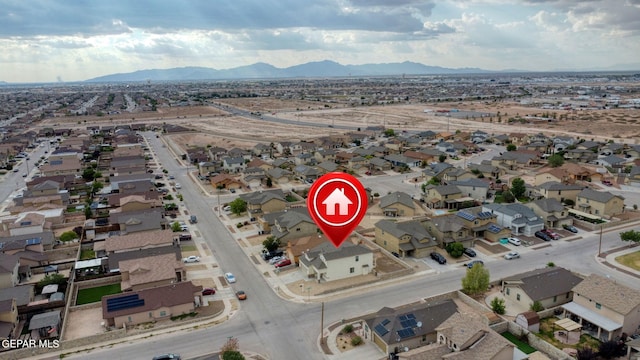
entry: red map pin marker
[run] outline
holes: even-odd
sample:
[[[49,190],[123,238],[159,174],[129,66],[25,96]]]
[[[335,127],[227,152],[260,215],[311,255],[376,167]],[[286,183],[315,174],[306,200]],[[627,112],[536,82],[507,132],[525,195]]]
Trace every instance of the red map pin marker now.
[[[354,177],[346,173],[332,172],[324,175],[313,183],[308,194],[307,205],[309,213],[316,224],[336,247],[340,246],[360,223],[366,213],[367,207],[367,194],[361,183]]]

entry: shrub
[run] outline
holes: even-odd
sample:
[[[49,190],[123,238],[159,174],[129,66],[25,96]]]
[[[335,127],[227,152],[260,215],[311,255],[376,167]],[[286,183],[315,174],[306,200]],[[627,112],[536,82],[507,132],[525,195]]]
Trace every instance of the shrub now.
[[[544,310],[544,306],[542,305],[540,301],[535,301],[531,304],[530,309],[531,310],[537,312]]]
[[[347,334],[352,332],[353,330],[353,325],[349,324],[345,326],[344,325],[343,331],[342,329],[343,333]]]
[[[78,238],[78,234],[76,232],[72,231],[68,231],[63,233],[60,235],[60,241],[65,242],[71,241]]]
[[[361,337],[360,336],[356,336],[351,339],[351,345],[353,346],[357,346],[363,343],[363,341]]]
[[[495,297],[491,302],[491,307],[494,312],[501,315],[505,314],[505,300],[501,298]]]

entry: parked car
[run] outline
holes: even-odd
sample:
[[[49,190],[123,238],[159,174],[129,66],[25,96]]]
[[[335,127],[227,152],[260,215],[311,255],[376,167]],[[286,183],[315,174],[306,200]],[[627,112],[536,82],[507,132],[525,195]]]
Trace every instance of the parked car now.
[[[554,240],[558,240],[560,237],[560,235],[556,233],[549,229],[543,229],[542,231],[547,234],[550,238]]]
[[[469,248],[464,248],[464,249],[463,253],[468,256],[471,257],[475,257],[477,255],[475,251],[473,249]]]
[[[192,238],[191,234],[180,234],[179,236],[179,240],[182,241],[191,240]]]
[[[277,268],[285,267],[286,266],[291,265],[291,263],[292,263],[290,259],[285,258],[276,263],[274,266]]]
[[[228,283],[234,283],[236,282],[236,278],[235,277],[232,273],[229,272],[224,274],[225,278],[226,279]]]
[[[552,240],[551,237],[544,232],[542,231],[537,231],[536,233],[535,231],[535,236],[545,241],[550,241]]]
[[[189,219],[189,221],[192,225],[193,224],[197,223],[197,219],[196,215],[191,215]]]
[[[477,264],[482,265],[484,265],[484,262],[481,260],[474,260],[470,262],[465,265],[470,269]]]
[[[520,239],[512,237],[509,237],[508,240],[509,243],[516,246],[520,246],[521,244],[521,243]]]
[[[284,259],[284,257],[282,256],[276,256],[268,260],[269,264],[274,265]]]
[[[175,183],[174,187],[177,189],[181,189],[181,185],[179,183]]]
[[[578,231],[578,230],[575,226],[566,224],[564,224],[563,227],[564,229],[573,233],[577,233]]]
[[[437,252],[431,252],[430,255],[431,258],[436,261],[440,264],[446,264],[446,259],[444,256]]]
[[[513,251],[504,255],[504,258],[508,260],[519,258],[520,258],[520,256],[518,252]]]
[[[186,263],[192,263],[199,262],[200,258],[197,256],[191,255],[193,256],[191,256],[184,258],[183,257],[183,262]]]
[[[246,300],[247,296],[245,292],[241,290],[240,290],[236,292],[236,297],[240,300]]]
[[[167,353],[169,354],[165,354],[153,357],[153,360],[181,360],[181,358],[179,355],[171,353]]]
[[[213,288],[204,288],[202,292],[202,295],[214,295],[216,292],[217,291]]]
[[[231,211],[231,207],[227,205],[228,206],[225,206],[224,205],[223,210],[227,212],[230,211]]]
[[[275,257],[282,257],[284,253],[282,250],[276,250],[269,252],[263,249],[261,256],[262,256],[263,260],[267,261],[270,260]]]

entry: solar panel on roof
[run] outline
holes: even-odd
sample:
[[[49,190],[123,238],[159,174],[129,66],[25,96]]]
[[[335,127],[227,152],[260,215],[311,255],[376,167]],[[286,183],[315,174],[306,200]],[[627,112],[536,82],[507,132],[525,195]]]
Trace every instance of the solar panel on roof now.
[[[402,316],[399,316],[399,320],[402,321],[404,321],[408,318],[404,315],[400,315]]]
[[[408,319],[401,321],[401,327],[404,328],[412,328],[417,326],[417,323],[415,319]]]
[[[20,223],[20,226],[28,226],[32,224],[32,222],[30,221],[24,221]]]
[[[385,320],[381,321],[381,323],[384,327],[385,326],[389,323],[390,323],[390,320],[388,319],[383,319]]]
[[[109,312],[127,309],[142,306],[144,305],[144,299],[139,299],[137,294],[133,294],[131,295],[126,295],[121,297],[115,298],[107,299],[107,311]]]
[[[498,227],[500,226],[494,224],[490,224],[487,229],[492,232],[497,232],[501,231],[501,227]]]
[[[380,336],[384,336],[385,335],[389,332],[382,324],[379,324],[374,327],[375,332]]]
[[[27,246],[32,245],[40,244],[41,243],[41,239],[39,238],[31,238],[26,240],[26,244]]]
[[[412,314],[408,314],[406,315],[408,319],[416,319],[415,315],[411,313]]]
[[[402,339],[409,337],[415,336],[415,332],[410,328],[406,328],[397,331],[398,336]]]
[[[462,218],[466,220],[471,221],[475,220],[476,217],[473,215],[469,213],[462,211],[458,211],[457,215]]]
[[[61,160],[52,160],[51,162],[50,160],[50,165],[60,165],[64,162]]]
[[[478,217],[482,219],[491,218],[493,214],[490,212],[481,212],[477,214]]]

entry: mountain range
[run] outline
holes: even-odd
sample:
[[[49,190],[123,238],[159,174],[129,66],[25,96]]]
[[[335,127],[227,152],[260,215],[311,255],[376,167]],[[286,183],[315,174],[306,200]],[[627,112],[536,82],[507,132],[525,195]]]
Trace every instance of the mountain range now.
[[[182,67],[178,68],[141,70],[128,73],[111,74],[90,79],[85,82],[112,82],[135,81],[170,81],[203,80],[252,79],[283,78],[310,78],[364,76],[428,75],[467,74],[490,73],[494,72],[477,68],[447,68],[436,66],[428,66],[423,64],[412,62],[353,65],[343,65],[333,61],[326,60],[317,62],[310,62],[285,68],[279,68],[266,63],[256,63],[251,65],[221,70],[204,67]]]

